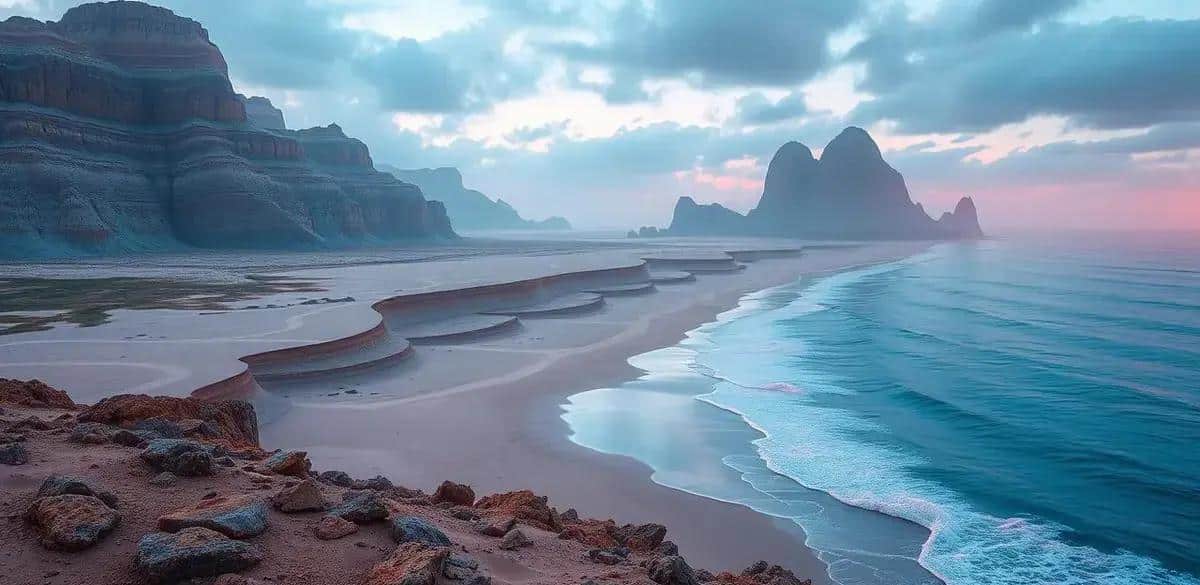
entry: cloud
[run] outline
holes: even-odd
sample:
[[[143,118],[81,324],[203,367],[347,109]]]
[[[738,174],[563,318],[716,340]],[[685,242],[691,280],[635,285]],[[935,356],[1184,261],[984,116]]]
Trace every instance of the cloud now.
[[[801,83],[815,75],[829,62],[828,37],[850,23],[859,12],[858,0],[803,4],[788,0],[761,0],[754,2],[719,0],[699,3],[686,0],[661,0],[650,5],[639,2],[625,3],[608,28],[613,33],[595,43],[575,42],[549,43],[546,47],[572,60],[602,64],[638,77],[694,77],[705,86],[735,85],[739,84],[777,86]]]
[[[737,110],[737,119],[744,124],[753,125],[764,125],[797,118],[804,116],[808,112],[803,94],[796,92],[791,93],[776,101],[769,100],[760,92],[753,92],[739,99],[736,106]]]
[[[1200,77],[1181,64],[1200,61],[1200,21],[1112,19],[1094,24],[1043,22],[1029,29],[1028,25],[1039,13],[1025,13],[1016,21],[991,20],[995,33],[979,38],[961,36],[962,28],[913,24],[892,15],[850,53],[850,59],[867,64],[867,75],[860,87],[877,97],[858,106],[850,116],[857,121],[870,122],[884,119],[897,121],[900,132],[919,133],[980,131],[1042,115],[1068,116],[1077,126],[1101,128],[1139,128],[1161,123],[1200,119]],[[1023,22],[1020,31],[1001,26],[1004,22]]]
[[[400,39],[377,53],[359,59],[355,62],[356,72],[378,91],[380,104],[384,109],[411,112],[444,112],[461,110],[469,106],[468,91],[470,86],[468,78],[463,73],[452,68],[444,57],[429,51],[413,39]]]

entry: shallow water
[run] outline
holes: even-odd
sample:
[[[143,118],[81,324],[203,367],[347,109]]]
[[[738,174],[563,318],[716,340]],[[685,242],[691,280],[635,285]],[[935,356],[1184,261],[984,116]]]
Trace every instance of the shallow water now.
[[[1049,241],[995,241],[940,245],[918,257],[757,293],[679,345],[633,359],[648,375],[620,388],[573,395],[565,415],[577,443],[633,456],[653,466],[658,483],[747,505],[798,522],[839,583],[908,583],[933,581],[932,572],[949,583],[1200,583],[1200,367],[1200,242],[1180,237],[1092,238]],[[741,415],[743,430],[718,441],[705,429],[723,412]],[[862,510],[876,510],[929,528],[916,530]]]

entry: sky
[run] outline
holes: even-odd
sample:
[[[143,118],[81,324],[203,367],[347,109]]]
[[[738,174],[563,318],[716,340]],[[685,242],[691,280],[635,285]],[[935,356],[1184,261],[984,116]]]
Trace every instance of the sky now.
[[[163,0],[160,4],[202,23],[225,55],[236,91],[270,98],[294,129],[335,122],[369,145],[375,162],[404,167],[457,166],[468,186],[508,201],[528,217],[565,216],[580,228],[667,225],[675,200],[683,194],[745,212],[756,204],[770,157],[785,141],[799,140],[817,152],[845,126],[863,126],[876,138],[889,162],[905,176],[911,196],[936,217],[964,195],[973,196],[986,231],[1033,229],[1200,229],[1200,0],[844,0],[837,1],[617,0]],[[0,0],[0,19],[16,14],[54,21],[76,1]]]

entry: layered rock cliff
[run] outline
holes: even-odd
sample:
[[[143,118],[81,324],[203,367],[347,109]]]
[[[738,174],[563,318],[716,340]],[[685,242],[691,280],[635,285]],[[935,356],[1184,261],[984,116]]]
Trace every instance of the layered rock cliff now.
[[[522,218],[517,211],[502,199],[493,200],[477,190],[464,188],[461,174],[456,168],[448,167],[405,170],[381,164],[381,169],[389,172],[400,180],[418,185],[428,198],[443,202],[454,225],[460,229],[544,229],[567,230],[572,228],[563,217],[553,217],[543,220],[530,220]]]
[[[820,159],[816,159],[808,147],[797,142],[784,143],[769,163],[762,196],[757,206],[745,217],[715,204],[701,207],[686,197],[679,200],[670,230],[672,234],[688,235],[709,234],[717,235],[740,234],[822,239],[949,239],[982,237],[973,201],[964,196],[954,211],[935,221],[910,197],[902,176],[884,160],[878,147],[865,130],[850,126],[825,147]]]
[[[418,237],[455,237],[442,205],[425,200],[417,187],[375,170],[366,147],[334,126],[304,131],[274,129],[247,120],[247,109],[259,106],[233,92],[223,56],[200,23],[140,2],[109,2],[72,7],[57,23],[14,17],[0,23],[0,257],[53,256],[187,247],[276,248],[340,246]]]

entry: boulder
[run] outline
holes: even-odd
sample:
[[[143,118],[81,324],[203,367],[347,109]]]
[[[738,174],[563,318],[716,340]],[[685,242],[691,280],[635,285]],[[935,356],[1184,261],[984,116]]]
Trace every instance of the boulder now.
[[[267,528],[268,510],[264,500],[252,495],[236,495],[232,496],[220,496],[203,499],[195,505],[172,512],[159,518],[157,523],[160,531],[174,532],[193,527],[201,527],[210,529],[232,538],[248,538],[263,533]]]
[[[560,514],[560,520],[563,525],[571,524],[580,522],[580,518],[575,508],[570,508]]]
[[[0,403],[37,408],[48,408],[74,410],[77,406],[66,392],[56,389],[36,379],[26,381],[11,379],[0,378]]]
[[[179,421],[194,420],[204,421],[213,432],[207,439],[234,450],[258,450],[258,432],[257,419],[254,408],[250,403],[239,400],[206,401],[190,397],[186,398],[123,394],[104,399],[80,413],[78,420],[82,422],[95,422],[136,430],[139,424],[143,424],[143,430],[177,432],[176,439],[184,433]],[[163,422],[176,424],[167,427]],[[169,434],[163,438],[172,438]],[[144,421],[161,421],[152,423]]]
[[[384,499],[377,492],[369,490],[347,492],[343,496],[343,501],[327,510],[327,514],[348,520],[357,524],[366,524],[383,520],[388,517],[389,511]]]
[[[343,487],[351,487],[354,481],[353,478],[343,471],[332,470],[320,473],[319,478],[320,481],[333,485]]]
[[[757,585],[813,585],[810,579],[801,580],[790,571],[778,565],[771,565],[765,561],[760,560],[751,565],[742,572],[740,581],[750,581]]]
[[[408,542],[400,545],[383,561],[374,566],[368,574],[364,585],[434,585],[439,575],[443,574],[443,565],[452,551],[447,547],[434,547],[418,542]]]
[[[618,564],[628,556],[619,554],[618,549],[612,548],[596,548],[588,551],[588,558],[595,563],[609,565],[614,565]]]
[[[647,552],[655,550],[663,541],[668,530],[660,524],[647,523],[649,524],[636,525],[628,524],[616,529],[614,536],[618,542],[636,552]]]
[[[451,553],[443,564],[443,576],[450,580],[459,581],[464,581],[473,578],[478,570],[479,565],[478,561],[469,555],[461,553]]]
[[[409,516],[395,517],[391,522],[390,531],[393,539],[398,543],[411,542],[421,542],[433,546],[449,546],[452,542],[441,530],[426,520],[418,517]]]
[[[102,444],[110,442],[112,429],[106,425],[95,423],[79,423],[73,427],[67,439],[72,442],[84,444]]]
[[[111,508],[118,509],[118,500],[115,494],[98,487],[90,480],[73,476],[61,475],[52,475],[44,479],[35,497],[39,498],[70,494],[89,496],[98,498]]]
[[[141,459],[157,469],[165,471],[169,471],[182,476],[200,476],[213,474],[215,447],[187,439],[156,439],[149,442],[140,455]]]
[[[133,425],[133,430],[139,431],[147,433],[155,438],[183,438],[185,434],[179,423],[161,416],[155,416],[149,418],[137,421]]]
[[[10,425],[6,431],[10,433],[26,430],[31,430],[42,431],[51,429],[54,426],[36,416],[30,415]]]
[[[133,431],[126,429],[117,429],[111,433],[109,437],[112,443],[130,447],[144,447],[151,440],[161,437],[153,433],[142,431]]]
[[[152,583],[172,583],[187,579],[212,577],[249,568],[262,560],[263,556],[258,548],[247,543],[231,539],[220,533],[203,527],[189,527],[174,533],[157,532],[145,535],[139,540],[135,561],[137,568]]]
[[[655,549],[655,553],[660,556],[670,556],[679,554],[679,548],[673,541],[664,541]]]
[[[27,450],[21,442],[9,442],[11,443],[0,444],[0,464],[11,465],[23,465],[29,462],[29,455]]]
[[[562,531],[561,522],[554,510],[548,506],[547,497],[540,497],[527,490],[523,490],[487,496],[480,499],[476,504],[476,508],[487,511],[488,515],[501,516],[510,516],[525,524],[541,529],[556,532]]]
[[[271,471],[277,474],[303,478],[307,478],[311,465],[307,457],[307,453],[303,451],[278,451],[270,456],[262,465]]]
[[[480,533],[493,537],[502,537],[510,531],[516,524],[516,519],[512,517],[502,517],[494,519],[490,522],[484,521],[480,523]]]
[[[38,530],[41,542],[47,548],[55,550],[76,551],[85,549],[94,545],[106,534],[116,527],[120,519],[119,514],[98,498],[93,496],[69,493],[36,499],[27,513],[27,518]]]
[[[559,539],[572,540],[594,547],[605,548],[617,546],[621,543],[615,538],[616,526],[612,520],[603,520],[587,519],[565,526],[559,534]]]
[[[271,502],[276,509],[286,513],[295,512],[318,511],[324,510],[326,506],[321,490],[317,482],[311,479],[307,479],[295,485],[283,488],[271,498]]]
[[[499,547],[504,550],[517,550],[521,548],[531,546],[535,543],[518,528],[514,528],[502,537]]]
[[[318,539],[325,540],[334,540],[354,533],[358,531],[358,525],[352,522],[336,516],[325,515],[313,528],[314,534]]]
[[[395,487],[389,479],[378,475],[372,478],[364,480],[352,480],[350,487],[356,490],[373,490],[381,492],[387,492]]]
[[[448,514],[457,519],[462,520],[473,521],[479,519],[479,514],[474,508],[465,506],[456,506],[449,509]]]
[[[691,568],[682,557],[674,555],[653,558],[647,566],[648,575],[652,581],[661,585],[698,585],[699,582]]]
[[[444,502],[448,502],[455,505],[468,506],[473,506],[475,499],[475,494],[473,490],[469,485],[459,484],[445,480],[436,490],[431,499],[432,503],[437,504]]]

